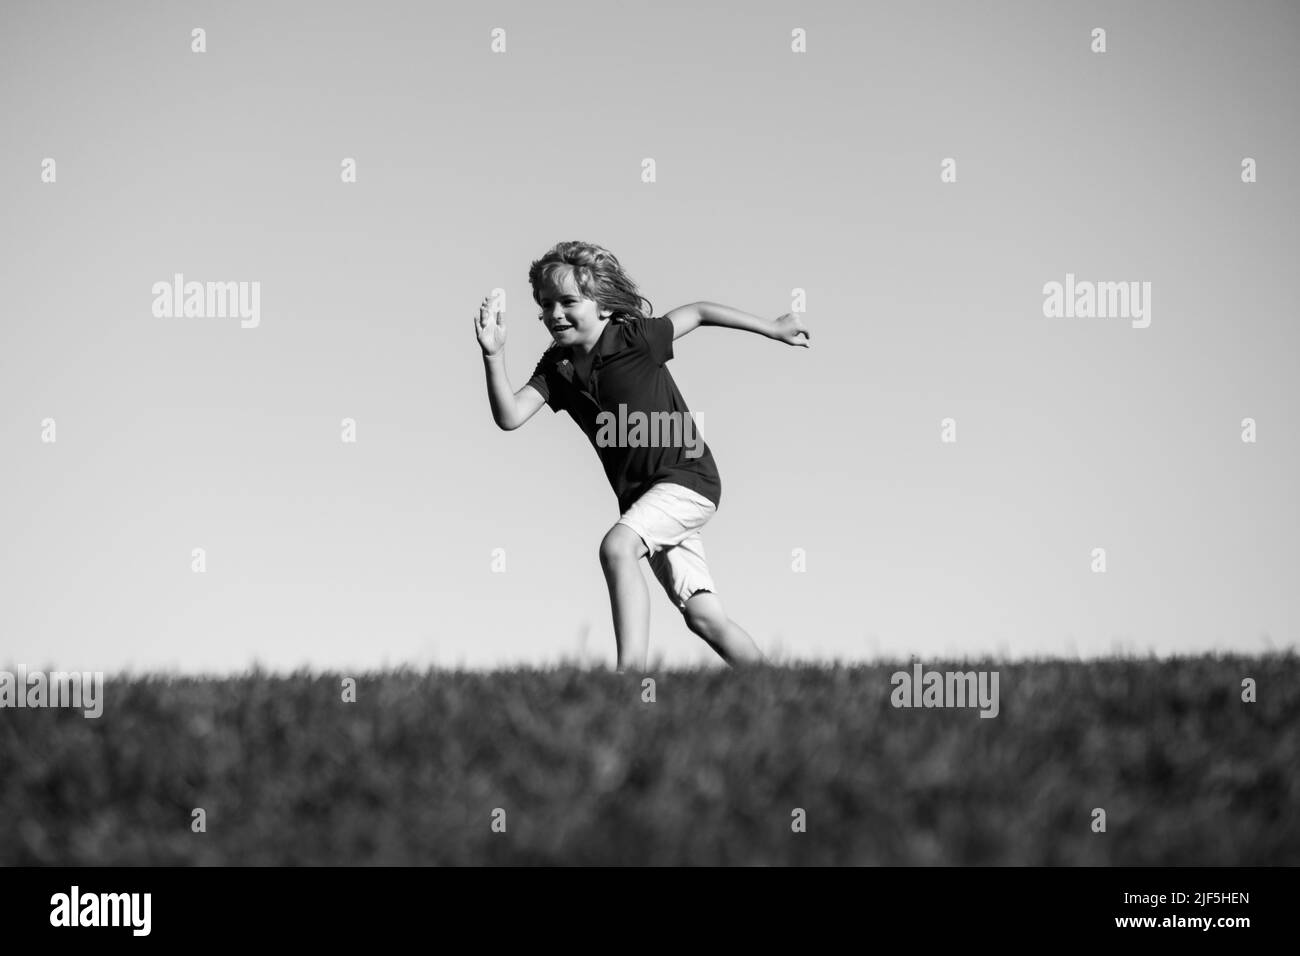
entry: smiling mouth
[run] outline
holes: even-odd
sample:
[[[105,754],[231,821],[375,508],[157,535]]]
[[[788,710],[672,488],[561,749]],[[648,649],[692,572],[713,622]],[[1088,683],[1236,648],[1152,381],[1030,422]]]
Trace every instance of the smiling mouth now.
[[[569,330],[573,326],[564,325],[566,326],[552,326],[552,332],[557,333]]]

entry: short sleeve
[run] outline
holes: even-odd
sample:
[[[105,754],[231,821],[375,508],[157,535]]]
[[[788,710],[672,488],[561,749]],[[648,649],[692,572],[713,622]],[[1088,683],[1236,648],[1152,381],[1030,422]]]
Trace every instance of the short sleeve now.
[[[636,328],[636,335],[640,338],[652,359],[658,364],[662,365],[673,358],[674,327],[672,321],[665,317],[652,317],[638,320],[633,323]]]
[[[563,392],[557,385],[556,380],[558,376],[555,369],[556,356],[553,350],[548,350],[539,361],[532,376],[526,384],[533,387],[542,396],[553,411],[558,413],[563,407]]]

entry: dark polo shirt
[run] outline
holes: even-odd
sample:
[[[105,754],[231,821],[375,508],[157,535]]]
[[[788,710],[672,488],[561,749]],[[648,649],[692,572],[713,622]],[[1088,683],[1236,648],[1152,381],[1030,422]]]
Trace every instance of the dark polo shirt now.
[[[673,357],[673,325],[669,318],[653,317],[607,323],[593,352],[590,380],[584,389],[571,362],[571,348],[553,345],[542,356],[528,384],[539,392],[555,412],[566,410],[594,446],[618,501],[620,514],[657,482],[671,482],[690,488],[720,506],[721,480],[711,451],[691,421],[689,434],[681,430],[688,426],[689,411],[665,363]],[[651,412],[673,412],[678,425],[671,441],[663,441],[667,429],[647,425],[642,446],[633,447],[619,435],[620,404],[625,406],[625,418],[641,411],[651,423]],[[605,434],[616,439],[605,448],[597,442],[602,424],[596,420],[601,411],[611,413],[614,425]],[[635,437],[629,420],[625,438]],[[649,443],[657,433],[660,447]]]

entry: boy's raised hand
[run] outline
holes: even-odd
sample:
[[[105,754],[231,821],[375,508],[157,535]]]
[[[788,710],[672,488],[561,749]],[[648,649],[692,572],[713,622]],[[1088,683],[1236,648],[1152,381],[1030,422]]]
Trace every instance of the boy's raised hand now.
[[[794,346],[809,347],[810,333],[796,314],[787,313],[774,320],[772,337],[778,340]]]
[[[506,336],[503,312],[495,308],[488,297],[483,298],[478,316],[474,320],[477,339],[485,356],[491,356],[500,353],[504,347]]]

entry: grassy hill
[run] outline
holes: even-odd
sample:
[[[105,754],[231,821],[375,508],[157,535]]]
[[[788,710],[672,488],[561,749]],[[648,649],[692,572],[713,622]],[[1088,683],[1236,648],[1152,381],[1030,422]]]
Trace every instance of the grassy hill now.
[[[1300,661],[1292,656],[951,664],[924,662],[930,670],[998,670],[1000,714],[983,720],[975,709],[913,709],[892,707],[890,675],[910,664],[657,672],[654,703],[643,701],[641,678],[578,669],[357,674],[356,702],[342,701],[341,675],[255,673],[231,679],[106,679],[104,716],[89,720],[70,710],[0,709],[0,864],[1031,864],[1230,865],[1300,864]],[[1258,703],[1241,701],[1243,677],[1257,681]],[[206,833],[190,829],[195,807],[206,812]],[[1106,833],[1091,830],[1096,807],[1106,811]],[[796,807],[806,813],[806,833],[791,832]],[[491,829],[496,809],[505,811],[505,833]]]

